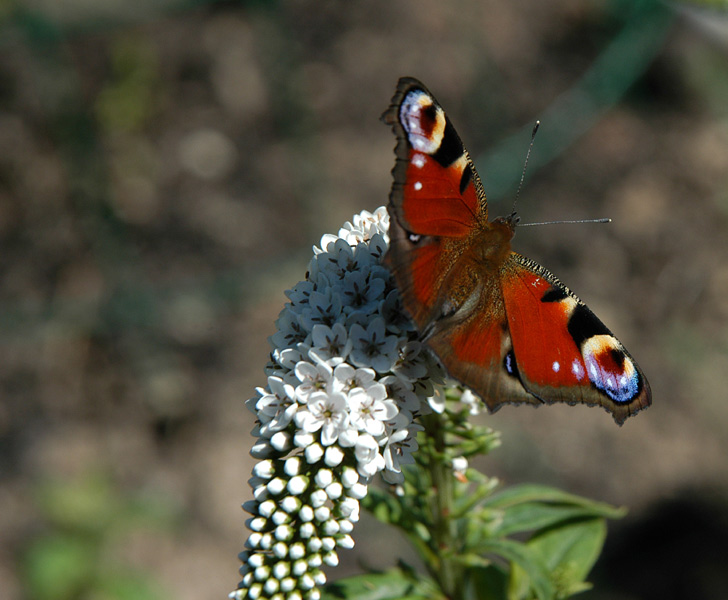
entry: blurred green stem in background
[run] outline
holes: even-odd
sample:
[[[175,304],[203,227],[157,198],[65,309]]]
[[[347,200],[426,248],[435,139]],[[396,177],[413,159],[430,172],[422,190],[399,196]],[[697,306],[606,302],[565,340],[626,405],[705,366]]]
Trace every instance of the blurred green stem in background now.
[[[674,12],[662,2],[651,0],[624,1],[616,0],[612,2],[614,13],[625,21],[622,28],[595,60],[589,69],[576,84],[554,101],[539,117],[541,124],[537,138],[536,149],[531,156],[527,176],[534,173],[557,157],[589,129],[611,108],[618,103],[647,69],[662,47],[674,20]],[[512,196],[521,177],[522,163],[513,160],[514,156],[524,155],[534,123],[527,123],[515,134],[502,141],[496,149],[475,159],[480,172],[484,174],[490,199]]]

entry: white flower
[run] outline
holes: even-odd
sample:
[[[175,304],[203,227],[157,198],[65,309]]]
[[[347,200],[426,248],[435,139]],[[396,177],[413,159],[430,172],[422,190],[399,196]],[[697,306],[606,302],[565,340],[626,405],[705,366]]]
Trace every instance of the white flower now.
[[[384,459],[379,452],[379,445],[376,439],[372,436],[368,434],[363,434],[359,436],[355,445],[355,454],[358,464],[358,470],[360,474],[369,478],[384,467]]]
[[[327,361],[330,365],[334,366],[344,362],[350,352],[352,347],[352,343],[348,338],[346,329],[342,323],[336,323],[331,327],[321,324],[314,325],[312,332],[312,346],[317,355]]]
[[[414,461],[413,453],[419,448],[416,439],[417,432],[423,429],[421,425],[409,422],[402,412],[394,419],[400,422],[394,424],[396,431],[389,436],[383,455],[386,469],[383,474],[383,478],[390,483],[400,483],[404,480],[401,471],[401,465],[412,464]],[[406,423],[407,427],[403,427]]]
[[[440,414],[444,413],[446,401],[445,394],[443,390],[439,388],[433,390],[434,393],[427,398],[428,403],[430,407],[435,413]]]
[[[308,334],[303,328],[300,322],[299,315],[290,308],[286,308],[282,312],[276,322],[278,330],[270,339],[271,345],[278,348],[290,348],[295,346],[296,344],[305,342],[307,338]]]
[[[370,240],[352,240],[344,237],[340,238],[330,235],[324,235],[321,241],[321,249],[314,247],[317,260],[310,265],[309,277],[316,282],[326,281],[331,282],[343,279],[350,273],[357,272],[381,273],[381,268],[376,266],[380,258],[379,247],[374,253]],[[386,249],[386,242],[379,242],[384,244]]]
[[[350,448],[354,446],[358,438],[359,434],[358,430],[353,427],[350,427],[341,432],[338,439],[338,444],[343,448]]]
[[[255,404],[256,410],[260,418],[262,435],[269,437],[268,433],[272,434],[285,428],[290,422],[297,409],[294,399],[294,388],[289,384],[285,383],[279,377],[269,376],[268,381],[269,393],[258,387],[258,392],[262,395]]]
[[[266,369],[274,369],[278,372],[282,371],[287,372],[293,370],[296,364],[308,356],[308,349],[302,344],[298,344],[292,348],[279,348],[275,347],[271,353],[274,363],[267,366]]]
[[[406,381],[394,375],[388,375],[380,379],[380,382],[386,386],[389,397],[395,400],[400,407],[406,409],[412,413],[421,412],[422,408],[422,404],[421,400],[413,390],[413,386],[410,381]]]
[[[365,368],[355,368],[350,365],[344,363],[336,366],[333,373],[333,380],[332,384],[336,390],[348,392],[357,387],[366,388],[370,386],[375,380],[376,374],[373,369]]]
[[[311,292],[308,304],[303,307],[301,315],[301,323],[306,330],[311,331],[316,324],[321,324],[329,326],[333,326],[341,314],[342,303],[339,293],[333,287],[329,287],[322,292],[318,291]]]
[[[347,399],[343,393],[337,392],[330,394],[323,392],[314,392],[309,397],[305,410],[299,410],[295,415],[296,425],[306,432],[311,433],[321,430],[321,443],[325,446],[335,443],[339,435],[346,427],[349,421]]]
[[[314,284],[309,280],[305,280],[296,284],[291,290],[287,290],[285,293],[291,302],[291,306],[295,308],[307,304],[309,300],[311,292],[313,292],[315,288]]]
[[[321,239],[320,243],[320,247],[317,246],[313,246],[313,251],[316,258],[318,259],[320,254],[324,254],[328,251],[329,245],[334,244],[343,236],[339,236],[332,234],[324,234]],[[319,261],[317,259],[314,264],[319,265]]]
[[[294,369],[295,375],[297,379],[300,383],[296,386],[295,391],[296,396],[301,403],[306,403],[310,395],[315,392],[327,389],[328,385],[331,380],[333,375],[333,368],[321,359],[314,363],[301,360],[296,365]]]
[[[351,352],[351,361],[358,366],[369,366],[379,373],[384,373],[391,370],[397,357],[397,337],[386,334],[385,323],[382,317],[374,317],[366,328],[358,324],[351,325],[350,335],[353,345]]]
[[[385,288],[385,281],[380,278],[372,277],[372,273],[370,269],[366,271],[354,271],[346,275],[343,280],[342,291],[342,296],[344,305],[349,312],[352,310],[360,310],[367,313],[374,312],[378,307],[381,296]]]
[[[369,241],[370,246],[376,245],[377,237],[381,238],[381,231],[388,231],[389,223],[389,216],[386,207],[380,207],[372,213],[365,211],[353,217],[352,222],[346,222],[339,232],[339,236],[347,240],[353,245],[365,241]],[[386,250],[386,243],[381,253],[377,256],[381,258]]]
[[[466,471],[468,467],[468,459],[462,456],[452,458],[452,466],[454,474],[458,477],[464,477]]]
[[[392,400],[387,399],[387,392],[385,386],[381,384],[374,384],[366,390],[362,388],[355,388],[349,395],[349,402],[351,410],[351,422],[354,427],[373,436],[382,436],[385,432],[385,422],[389,421],[394,418],[398,411],[397,407]]]
[[[418,341],[410,341],[404,347],[400,349],[398,358],[392,370],[398,376],[408,381],[413,381],[425,377],[428,371],[428,360],[424,352],[422,352],[422,344]]]
[[[414,324],[407,316],[401,304],[399,294],[397,290],[391,290],[379,305],[379,312],[387,324],[388,329],[395,332],[414,332],[415,328]]]
[[[460,402],[465,405],[469,407],[469,415],[475,415],[479,414],[484,406],[482,400],[471,391],[469,389],[465,389],[462,394],[460,398]]]

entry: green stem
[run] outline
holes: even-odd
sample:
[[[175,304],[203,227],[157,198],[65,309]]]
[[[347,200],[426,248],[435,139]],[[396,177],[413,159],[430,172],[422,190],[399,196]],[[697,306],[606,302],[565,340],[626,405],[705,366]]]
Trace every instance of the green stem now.
[[[445,431],[439,418],[428,418],[425,422],[425,431],[430,440],[427,459],[433,488],[432,506],[432,520],[433,526],[431,547],[438,561],[430,569],[444,594],[451,599],[459,598],[461,577],[458,572],[458,568],[453,558],[458,555],[454,546],[456,539],[452,517],[454,505],[454,494],[452,468],[446,459],[446,446]]]

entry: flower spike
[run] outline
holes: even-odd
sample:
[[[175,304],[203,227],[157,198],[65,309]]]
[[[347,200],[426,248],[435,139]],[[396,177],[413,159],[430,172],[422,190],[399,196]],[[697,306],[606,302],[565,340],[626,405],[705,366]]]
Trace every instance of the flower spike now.
[[[336,235],[325,234],[310,263],[307,278],[285,293],[289,299],[276,322],[278,331],[270,338],[272,360],[266,367],[267,385],[245,404],[256,414],[255,441],[251,454],[259,459],[250,481],[254,498],[243,506],[253,516],[246,522],[250,533],[243,554],[239,588],[230,594],[231,600],[262,600],[275,598],[315,600],[326,578],[321,568],[338,565],[338,548],[353,548],[352,530],[359,519],[359,502],[366,494],[370,479],[379,472],[388,483],[402,483],[401,465],[413,462],[412,454],[417,448],[416,433],[423,428],[414,419],[427,412],[444,379],[441,368],[417,340],[417,333],[403,314],[390,274],[380,263],[388,247],[389,216],[384,206],[371,213],[364,211],[345,224]]]

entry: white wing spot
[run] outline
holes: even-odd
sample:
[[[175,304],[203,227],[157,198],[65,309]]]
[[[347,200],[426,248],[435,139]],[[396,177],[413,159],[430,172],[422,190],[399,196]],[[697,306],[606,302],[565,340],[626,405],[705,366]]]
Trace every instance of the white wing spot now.
[[[578,380],[582,379],[584,375],[584,371],[580,363],[577,359],[575,359],[572,364],[572,372]]]
[[[414,183],[414,189],[418,191],[422,189],[423,186],[421,182],[418,181]]]
[[[552,365],[552,367],[553,371],[557,373],[560,369],[560,365],[558,361],[554,361]]]
[[[420,168],[424,167],[425,163],[425,159],[423,155],[421,154],[415,154],[411,161],[414,166],[418,168]]]

